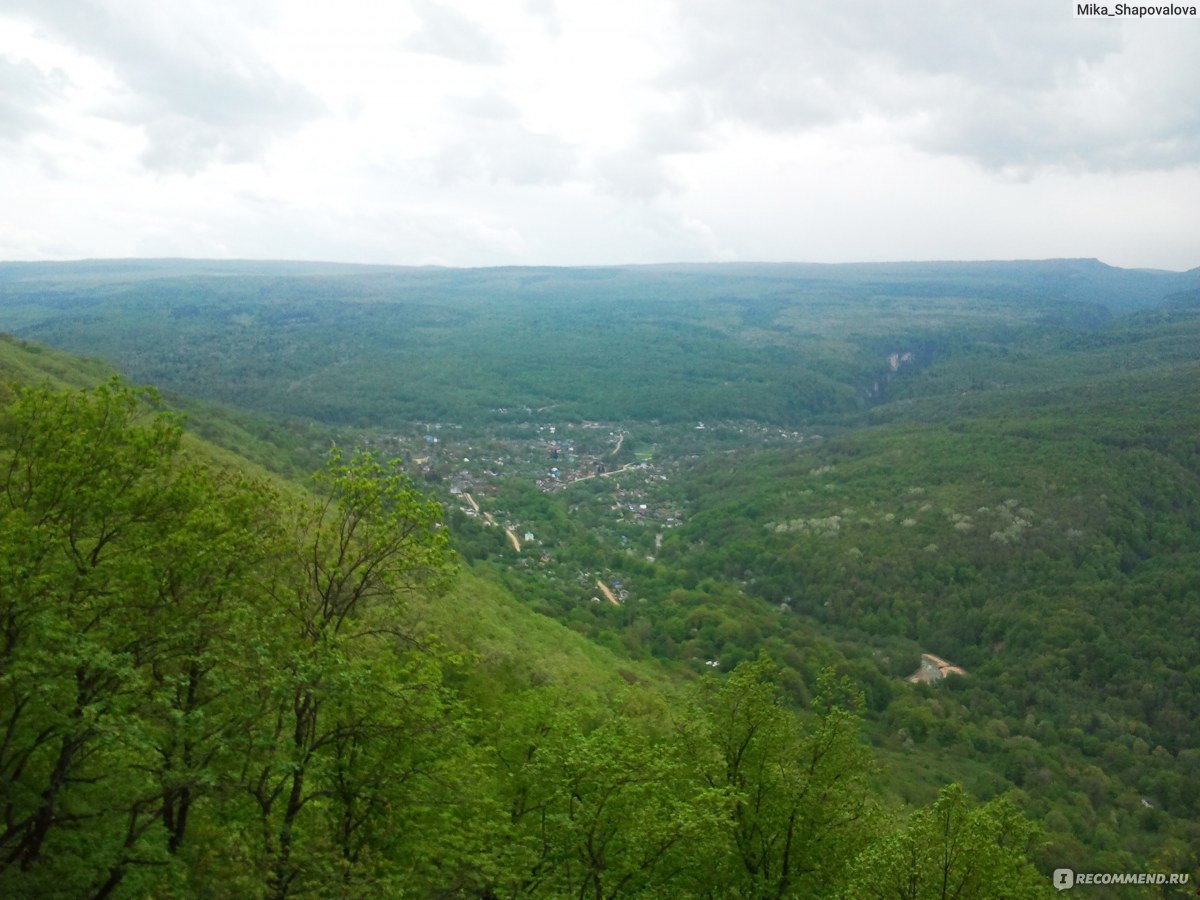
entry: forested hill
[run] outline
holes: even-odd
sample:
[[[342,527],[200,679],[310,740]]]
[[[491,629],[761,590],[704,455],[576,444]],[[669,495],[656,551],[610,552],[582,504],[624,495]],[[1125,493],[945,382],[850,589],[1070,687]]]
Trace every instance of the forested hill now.
[[[255,466],[191,439],[152,391],[124,387],[97,364],[6,338],[0,348],[0,895],[16,897],[496,897],[858,897],[916,887],[922,897],[951,881],[961,898],[1048,896],[1050,882],[1030,864],[1039,831],[1006,797],[979,804],[951,785],[922,810],[897,809],[871,782],[877,773],[863,735],[861,695],[856,685],[829,669],[805,685],[813,700],[801,709],[776,685],[776,667],[765,658],[701,679],[607,650],[524,608],[500,587],[458,570],[439,503],[430,501],[394,466],[365,454],[332,453],[312,492],[263,475]]]
[[[1200,874],[1200,672],[1192,656],[1200,598],[1200,273],[1121,271],[1088,259],[1035,262],[450,270],[270,263],[141,261],[0,266],[0,325],[22,336],[0,340],[0,610],[10,623],[0,679],[0,775],[11,798],[0,846],[0,893],[69,884],[68,894],[201,895],[230,880],[244,896],[337,895],[333,882],[432,896],[937,896],[935,859],[962,835],[961,897],[1039,896],[1054,869]],[[326,555],[399,526],[426,537],[373,583],[360,629],[328,631],[343,594],[321,590],[347,569]],[[155,398],[108,382],[112,363],[190,413],[189,438]],[[32,338],[111,360],[81,362]],[[316,485],[305,476],[343,446]],[[366,532],[338,529],[362,513]],[[1136,887],[1096,896],[1145,897]],[[198,676],[198,708],[183,687]]]
[[[898,358],[916,369],[968,347],[1010,344],[1037,328],[1087,329],[1200,284],[1200,269],[1185,273],[1115,269],[1094,260],[965,263],[676,265],[594,268],[509,268],[458,270],[303,263],[129,260],[106,262],[0,264],[0,329],[74,351],[106,357],[136,380],[194,397],[340,424],[383,426],[416,419],[460,422],[504,421],[550,406],[564,419],[696,421],[744,417],[791,425],[825,414],[857,410],[877,402]]]

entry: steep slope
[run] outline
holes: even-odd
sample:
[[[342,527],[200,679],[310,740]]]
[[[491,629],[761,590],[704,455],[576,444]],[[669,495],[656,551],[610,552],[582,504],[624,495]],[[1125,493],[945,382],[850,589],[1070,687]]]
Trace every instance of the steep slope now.
[[[1191,860],[1200,810],[1195,748],[1200,740],[1200,672],[1195,665],[1200,574],[1200,362],[1196,357],[1200,326],[1196,308],[1178,305],[1115,323],[1076,347],[1055,339],[998,357],[966,356],[932,367],[900,387],[905,398],[873,411],[871,425],[799,451],[735,454],[698,464],[685,490],[691,499],[686,524],[669,534],[657,558],[663,565],[738,584],[748,593],[785,610],[779,628],[796,615],[845,640],[885,648],[894,677],[916,668],[915,654],[896,661],[899,637],[956,662],[971,673],[935,687],[898,687],[879,717],[878,741],[901,752],[970,760],[991,770],[986,777],[1027,789],[1055,837],[1052,854],[1120,868],[1162,855]],[[729,653],[718,640],[707,653]]]
[[[770,662],[759,660],[681,694],[653,689],[666,670],[629,662],[525,610],[495,586],[454,572],[441,508],[415,491],[409,479],[367,455],[333,453],[313,496],[183,436],[177,419],[155,411],[157,397],[108,380],[93,390],[9,387],[0,415],[0,777],[6,825],[0,836],[0,891],[17,896],[520,896],[843,896],[866,860],[898,883],[933,883],[948,873],[909,859],[899,848],[915,841],[931,859],[952,847],[927,821],[954,822],[954,847],[972,860],[952,867],[966,897],[980,897],[999,880],[1024,897],[1050,891],[1027,859],[1037,831],[1007,800],[976,807],[953,787],[912,819],[885,811],[871,795],[855,686],[827,674],[816,687],[811,712],[797,715],[777,691]],[[7,346],[17,371],[38,371],[36,347]],[[56,372],[69,380],[80,373],[56,356]]]
[[[90,359],[52,349],[42,344],[20,340],[10,335],[0,333],[0,382],[7,384],[35,384],[44,383],[58,388],[73,387],[88,387],[113,375],[115,371],[110,364],[97,359]]]
[[[414,599],[414,625],[461,651],[477,652],[489,679],[499,678],[502,672],[511,671],[516,681],[569,681],[591,692],[603,692],[630,679],[664,677],[585,639],[553,621],[533,613],[507,593],[466,571],[457,577],[445,597],[419,596]],[[292,492],[311,488],[311,475],[324,463],[330,444],[297,449],[292,445],[264,440],[270,430],[281,427],[279,420],[255,419],[212,404],[195,404],[184,398],[171,398],[186,416],[184,442],[186,453],[209,464],[241,470],[256,477],[269,479],[276,489]],[[0,401],[10,402],[16,386],[45,386],[55,390],[89,390],[116,377],[116,372],[105,362],[74,355],[0,334]],[[315,464],[301,473],[297,483],[287,483],[268,473],[297,470],[309,458]]]

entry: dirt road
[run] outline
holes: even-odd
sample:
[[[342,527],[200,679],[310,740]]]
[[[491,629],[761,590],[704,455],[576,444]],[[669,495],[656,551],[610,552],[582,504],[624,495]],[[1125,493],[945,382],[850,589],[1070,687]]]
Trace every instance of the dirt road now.
[[[576,483],[598,477],[609,477],[628,470],[637,466],[637,463],[629,463],[615,470],[607,472],[583,476],[572,480],[572,481],[564,483],[564,486],[569,486]]]
[[[504,530],[507,536],[511,542],[515,550],[519,553],[521,550],[521,545],[519,540],[515,534],[511,529],[506,527]]]
[[[477,514],[481,514],[486,524],[490,526],[496,526],[498,525],[491,513],[483,513],[478,505],[468,492],[463,494]],[[521,544],[519,539],[513,531],[505,525],[504,530],[507,537],[516,551],[521,553]]]
[[[597,578],[596,585],[613,605],[620,605],[619,601],[610,588],[601,580]]]

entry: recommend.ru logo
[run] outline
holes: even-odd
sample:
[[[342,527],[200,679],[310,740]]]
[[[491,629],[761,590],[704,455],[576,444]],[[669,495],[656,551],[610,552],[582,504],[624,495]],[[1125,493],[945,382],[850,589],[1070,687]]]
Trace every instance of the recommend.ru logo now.
[[[1067,867],[1054,870],[1052,877],[1054,887],[1061,891],[1081,885],[1136,885],[1159,886],[1178,886],[1187,885],[1190,879],[1190,873],[1077,873]]]

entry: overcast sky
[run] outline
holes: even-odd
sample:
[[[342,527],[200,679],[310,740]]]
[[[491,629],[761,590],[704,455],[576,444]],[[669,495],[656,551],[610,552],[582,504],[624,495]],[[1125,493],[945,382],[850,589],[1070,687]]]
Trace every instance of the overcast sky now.
[[[1113,265],[1185,269],[1200,265],[1200,19],[1076,18],[1069,0],[912,0],[390,0],[0,0],[0,260],[157,256],[308,259],[459,266],[725,260],[817,261],[1097,257]]]

